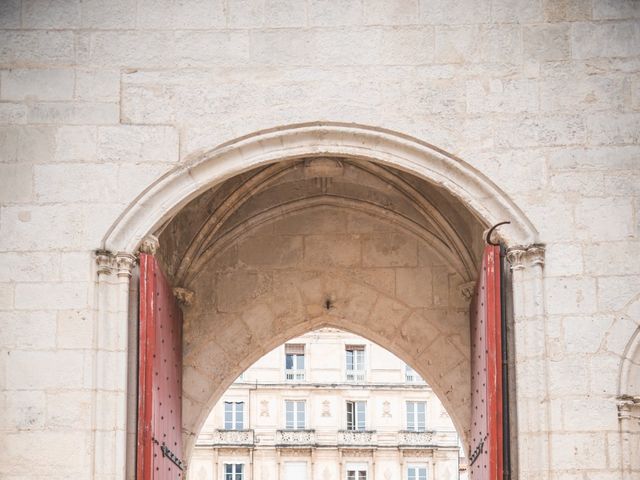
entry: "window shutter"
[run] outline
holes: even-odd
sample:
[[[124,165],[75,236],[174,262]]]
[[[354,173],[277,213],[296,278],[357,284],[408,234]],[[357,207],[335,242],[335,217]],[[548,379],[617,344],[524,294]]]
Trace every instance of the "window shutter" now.
[[[305,344],[285,344],[285,353],[288,354],[304,355]]]

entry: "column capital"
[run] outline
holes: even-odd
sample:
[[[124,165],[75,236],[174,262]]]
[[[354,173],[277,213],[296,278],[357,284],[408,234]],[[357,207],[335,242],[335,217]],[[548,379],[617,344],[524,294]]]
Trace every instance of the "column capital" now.
[[[113,253],[107,250],[100,249],[95,251],[95,259],[97,266],[97,275],[111,275],[113,271],[114,265],[114,258]]]
[[[146,254],[155,255],[159,247],[159,241],[157,237],[153,235],[147,235],[142,241],[139,248],[139,252]]]
[[[640,396],[629,396],[625,395],[617,398],[617,402],[618,416],[619,419],[640,419]]]
[[[545,246],[541,244],[534,244],[526,246],[518,246],[509,248],[506,255],[507,259],[511,266],[511,270],[521,270],[531,266],[539,265],[540,267],[544,267]]]
[[[462,284],[458,287],[461,293],[466,300],[471,300],[473,296],[474,295],[476,282],[475,281],[471,281]]]
[[[186,306],[190,306],[193,302],[195,294],[194,292],[188,289],[180,287],[174,287],[173,292],[174,296],[181,305]]]
[[[132,271],[136,263],[136,258],[134,255],[124,252],[120,252],[115,255],[115,261],[117,272],[117,277],[123,277],[130,278],[132,274]]]

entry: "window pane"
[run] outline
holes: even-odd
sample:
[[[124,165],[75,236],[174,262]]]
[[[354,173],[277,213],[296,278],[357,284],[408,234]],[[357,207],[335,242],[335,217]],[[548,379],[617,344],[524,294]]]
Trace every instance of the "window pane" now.
[[[358,411],[357,412],[358,429],[360,430],[364,430],[365,426],[365,403],[363,402],[357,402]]]
[[[304,370],[304,355],[298,355],[297,358],[297,369],[300,370]]]
[[[305,402],[301,401],[299,402],[298,402],[297,423],[297,428],[302,430],[305,426]]]
[[[286,429],[290,429],[294,428],[294,411],[293,402],[291,401],[286,401]]]
[[[243,419],[244,409],[244,402],[237,402],[236,405],[236,420],[235,429],[243,429],[244,425]]]
[[[351,430],[355,429],[353,418],[353,412],[354,406],[353,402],[347,402],[347,429]]]
[[[359,480],[366,480],[366,471],[359,471]]]
[[[353,369],[354,363],[353,365],[354,360],[353,353],[355,353],[351,350],[347,350],[346,353],[346,366],[347,370],[353,370]]]
[[[294,359],[292,354],[288,354],[286,355],[285,366],[287,370],[293,369],[293,363]]]

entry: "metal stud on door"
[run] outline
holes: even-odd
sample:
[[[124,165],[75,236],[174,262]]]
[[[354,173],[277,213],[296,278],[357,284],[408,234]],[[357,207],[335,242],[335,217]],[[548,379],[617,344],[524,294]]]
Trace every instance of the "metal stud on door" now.
[[[137,480],[174,480],[182,478],[185,466],[182,459],[181,414],[182,374],[182,313],[173,295],[172,289],[154,256],[146,254],[140,254],[140,305],[139,328],[139,375],[137,453]]]
[[[471,350],[472,392],[471,396],[472,412],[470,463],[470,480],[502,480],[503,472],[503,418],[502,361],[501,259],[499,246],[487,245],[484,250],[482,264],[474,297],[471,306]]]

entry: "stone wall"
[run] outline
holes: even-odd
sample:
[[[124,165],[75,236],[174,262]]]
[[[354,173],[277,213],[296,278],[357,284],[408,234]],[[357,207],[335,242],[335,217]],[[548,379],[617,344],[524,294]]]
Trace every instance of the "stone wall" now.
[[[640,91],[640,5],[635,0],[392,0],[307,0],[79,1],[4,0],[0,6],[0,406],[0,476],[11,480],[25,478],[115,478],[111,464],[102,464],[94,430],[109,432],[112,422],[97,405],[96,389],[109,396],[115,368],[96,369],[110,361],[96,355],[99,329],[111,327],[96,323],[97,293],[92,253],[117,217],[153,180],[205,149],[256,130],[305,121],[330,120],[379,126],[412,135],[454,154],[491,178],[530,218],[548,247],[542,296],[547,314],[527,324],[532,336],[544,332],[545,344],[518,343],[520,359],[538,359],[544,366],[549,413],[548,428],[532,419],[528,429],[539,432],[549,458],[540,458],[541,471],[524,470],[525,478],[620,478],[622,466],[616,405],[621,358],[640,321],[639,193]]]

